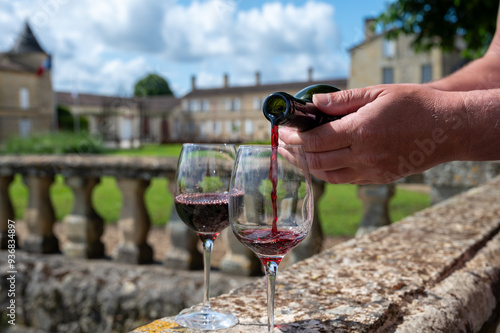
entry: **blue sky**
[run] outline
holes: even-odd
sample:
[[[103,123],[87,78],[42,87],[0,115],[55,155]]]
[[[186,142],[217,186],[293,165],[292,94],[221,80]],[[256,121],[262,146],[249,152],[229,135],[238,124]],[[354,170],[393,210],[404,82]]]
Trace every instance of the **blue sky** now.
[[[382,13],[390,0],[331,1],[317,0],[298,0],[288,1],[266,0],[114,0],[99,1],[90,0],[0,0],[0,51],[9,51],[27,18],[45,50],[53,55],[53,86],[58,91],[75,91],[86,93],[129,96],[132,92],[134,83],[152,71],[164,76],[177,96],[187,93],[191,87],[191,76],[195,75],[198,88],[218,87],[223,83],[223,74],[229,74],[229,85],[254,84],[256,70],[260,72],[263,84],[307,79],[307,68],[312,67],[315,79],[348,77],[349,69],[349,57],[347,49],[363,40],[364,18]]]

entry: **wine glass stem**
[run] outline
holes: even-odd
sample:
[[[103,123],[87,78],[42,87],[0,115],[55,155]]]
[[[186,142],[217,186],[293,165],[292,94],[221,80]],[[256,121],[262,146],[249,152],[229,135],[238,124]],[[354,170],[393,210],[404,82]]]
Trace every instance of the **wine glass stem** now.
[[[204,291],[203,310],[207,310],[210,309],[209,294],[210,296],[210,279],[211,261],[211,257],[213,246],[213,241],[210,239],[205,239],[203,242],[203,247],[204,269]]]
[[[274,261],[270,261],[265,264],[265,272],[267,280],[267,301],[268,323],[268,332],[272,332],[274,325],[274,311],[275,289],[275,285],[278,268],[278,264]]]

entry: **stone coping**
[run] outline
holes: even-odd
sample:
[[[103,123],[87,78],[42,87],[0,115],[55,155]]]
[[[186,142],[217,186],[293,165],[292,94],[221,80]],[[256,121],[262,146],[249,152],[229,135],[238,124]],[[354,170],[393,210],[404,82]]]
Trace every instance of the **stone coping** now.
[[[274,332],[477,332],[490,325],[495,325],[498,314],[497,306],[500,292],[500,178],[496,178],[487,184],[464,193],[418,213],[390,226],[381,228],[371,233],[336,246],[279,272],[277,277]],[[254,283],[237,289],[211,300],[212,308],[232,312],[238,316],[240,324],[220,332],[264,332],[267,328],[265,280],[261,279]],[[156,332],[197,332],[177,326],[173,317],[166,317],[136,329],[133,333]]]
[[[62,174],[65,176],[70,176],[99,177],[105,175],[124,177],[149,179],[153,177],[174,177],[177,164],[177,157],[140,157],[95,155],[66,154],[64,155],[0,155],[0,175],[10,175],[14,173],[20,173],[37,176],[51,176],[57,174]]]

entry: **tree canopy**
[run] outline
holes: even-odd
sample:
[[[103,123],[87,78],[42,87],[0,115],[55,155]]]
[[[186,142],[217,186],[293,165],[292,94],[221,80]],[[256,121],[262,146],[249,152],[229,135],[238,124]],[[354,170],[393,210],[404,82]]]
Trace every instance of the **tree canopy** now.
[[[483,55],[494,36],[496,25],[496,18],[499,4],[499,0],[396,0],[387,7],[386,11],[377,18],[377,22],[382,24],[387,31],[389,39],[395,37],[400,33],[416,35],[413,45],[416,51],[425,51],[435,46],[439,46],[445,51],[450,51],[455,48],[456,37],[460,36],[465,43],[464,57],[473,58]]]
[[[151,73],[137,82],[134,88],[134,96],[139,97],[153,96],[164,95],[168,95],[172,96],[173,94],[166,79],[157,74]]]

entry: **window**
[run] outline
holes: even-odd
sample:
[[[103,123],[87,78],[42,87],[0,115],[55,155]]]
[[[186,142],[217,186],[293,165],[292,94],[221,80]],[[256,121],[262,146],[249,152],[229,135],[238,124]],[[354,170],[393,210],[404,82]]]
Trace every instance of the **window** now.
[[[393,40],[384,39],[382,46],[383,50],[382,49],[383,55],[384,57],[391,58],[395,56],[396,46],[395,41]]]
[[[204,112],[208,112],[210,108],[210,101],[207,99],[203,99],[202,102],[201,107],[201,111]]]
[[[20,108],[24,110],[29,108],[30,106],[29,91],[28,89],[23,87],[19,89],[19,104]]]
[[[189,111],[193,113],[196,112],[200,111],[201,107],[200,101],[196,99],[194,99],[189,102]]]
[[[253,134],[254,130],[253,132],[253,122],[250,120],[245,120],[245,134],[249,135]]]
[[[233,101],[233,110],[235,111],[239,111],[241,108],[241,99],[237,98],[236,97]]]
[[[232,130],[233,134],[238,134],[240,132],[241,122],[242,121],[237,120],[233,122],[232,126]]]
[[[19,120],[19,133],[21,137],[25,137],[29,135],[31,131],[31,120],[29,119],[24,119],[26,118]]]
[[[187,111],[189,111],[189,104],[187,99],[183,99],[182,102],[182,110]]]
[[[421,70],[421,83],[424,83],[432,81],[432,65],[430,64],[425,64],[427,65],[422,65]]]
[[[254,97],[253,100],[253,110],[261,110],[262,106],[262,102],[263,102],[261,98],[259,97]]]
[[[382,83],[385,84],[390,84],[394,83],[394,71],[392,67],[385,67],[384,69],[383,67],[383,71],[382,76],[383,74]]]
[[[133,128],[132,119],[130,118],[121,118],[121,131],[120,129],[121,139],[124,140],[131,140],[132,138],[133,132]]]
[[[226,98],[225,103],[225,107],[226,111],[232,111],[232,100],[230,98]]]
[[[238,98],[230,99],[232,98],[226,98],[225,103],[226,112],[227,111],[239,111],[241,108],[241,100]]]
[[[215,122],[214,127],[214,135],[216,136],[220,136],[220,135],[222,131],[222,122],[219,120]]]

